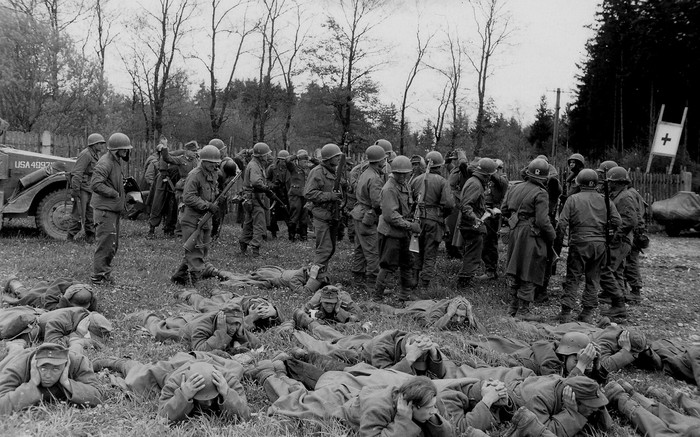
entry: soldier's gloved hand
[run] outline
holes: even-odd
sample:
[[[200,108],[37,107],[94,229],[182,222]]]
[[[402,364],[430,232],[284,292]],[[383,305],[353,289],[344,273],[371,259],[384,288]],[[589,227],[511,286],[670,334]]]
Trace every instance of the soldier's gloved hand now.
[[[419,234],[421,233],[421,226],[419,222],[411,222],[410,225],[410,229],[412,233]]]
[[[219,211],[219,206],[214,202],[210,202],[208,206],[208,211],[212,213],[213,214],[217,214]]]

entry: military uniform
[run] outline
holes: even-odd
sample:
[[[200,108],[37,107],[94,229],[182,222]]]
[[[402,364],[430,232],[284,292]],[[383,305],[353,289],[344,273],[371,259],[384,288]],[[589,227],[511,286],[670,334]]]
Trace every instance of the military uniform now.
[[[305,241],[307,238],[308,218],[304,206],[306,202],[304,195],[304,189],[310,169],[308,164],[300,164],[294,161],[286,163],[290,177],[288,192],[290,215],[288,225],[289,240],[294,240],[298,234],[300,240]]]
[[[335,252],[340,216],[340,202],[333,191],[336,180],[336,170],[324,161],[312,169],[308,176],[304,190],[304,195],[307,201],[312,203],[312,212],[315,237],[315,251],[313,264],[320,267],[320,271],[327,271],[329,261]]]
[[[186,242],[195,231],[199,221],[206,213],[211,205],[216,199],[218,194],[217,177],[217,172],[210,173],[200,166],[191,171],[185,183],[183,194],[183,200],[185,207],[180,221],[182,229],[182,242]],[[211,242],[211,222],[207,221],[202,227],[195,246],[192,250],[185,249],[184,259],[174,276],[179,278],[186,275],[189,270],[190,279],[194,282],[200,278],[205,267],[204,260],[208,254],[209,246]]]
[[[400,269],[400,281],[401,291],[399,295],[399,300],[407,300],[410,289],[416,285],[413,281],[411,254],[409,250],[411,230],[411,213],[409,202],[411,198],[410,189],[405,183],[399,184],[392,175],[388,179],[381,191],[381,213],[377,229],[379,236],[378,240],[380,257],[379,262],[380,269],[375,286],[375,293],[382,293],[386,286],[387,277],[398,268]]]
[[[642,249],[635,244],[633,239],[633,243],[625,263],[624,277],[627,284],[631,287],[631,292],[628,297],[628,302],[633,303],[639,303],[641,300],[641,289],[643,286],[643,281],[641,275],[639,263],[639,259]],[[633,232],[636,236],[637,233],[644,234],[646,227],[645,218],[646,202],[639,192],[634,187],[628,187],[628,191],[632,194],[637,203],[638,221],[637,226]]]
[[[336,305],[332,313],[327,313],[324,309],[322,303],[324,296],[324,289],[316,292],[304,306],[304,310],[307,312],[315,311],[315,319],[322,323],[346,323],[358,320],[358,316],[361,312],[360,308],[353,300],[349,293],[343,290],[338,291],[336,297]]]
[[[472,280],[480,266],[483,247],[483,240],[486,233],[486,224],[478,222],[486,211],[485,198],[485,194],[486,186],[490,177],[481,173],[475,173],[472,177],[468,179],[461,191],[460,200],[461,221],[459,224],[459,228],[464,240],[464,245],[462,255],[462,267],[459,273],[459,279],[461,283],[466,285]]]
[[[559,216],[558,235],[561,240],[568,229],[569,235],[569,247],[566,278],[562,285],[563,293],[561,302],[563,313],[569,313],[575,307],[581,275],[585,277],[585,286],[582,296],[583,317],[589,317],[598,305],[597,296],[597,290],[600,283],[601,270],[604,266],[605,260],[605,233],[606,213],[605,198],[595,190],[584,187],[583,191],[569,196]],[[614,204],[610,202],[611,227],[616,228],[620,223],[620,217]]]
[[[543,284],[546,269],[547,247],[555,238],[555,232],[549,220],[548,213],[548,195],[542,184],[529,179],[528,181],[512,187],[506,194],[502,208],[505,217],[515,216],[508,223],[516,223],[511,228],[508,250],[506,273],[512,277],[514,282],[510,292],[512,296],[526,302],[533,302],[535,286]]]
[[[149,226],[149,236],[152,237],[156,228],[163,222],[163,230],[165,235],[174,235],[175,228],[177,224],[177,205],[175,197],[175,185],[179,179],[179,171],[176,164],[170,164],[167,160],[172,160],[168,152],[167,146],[159,145],[157,149],[159,154],[157,166],[158,171],[155,180],[150,189],[148,203],[150,207]]]
[[[352,212],[352,217],[354,224],[354,255],[352,265],[352,272],[355,277],[366,276],[368,283],[373,284],[379,271],[379,254],[377,228],[378,218],[381,213],[381,207],[380,200],[382,188],[385,182],[385,176],[382,170],[376,166],[369,165],[358,178],[355,190],[356,202]]]
[[[482,259],[484,263],[485,271],[486,275],[494,278],[497,277],[498,263],[498,233],[501,227],[501,216],[498,215],[487,218],[484,222],[486,233],[483,240]],[[508,179],[506,174],[501,174],[495,173],[489,180],[485,196],[485,204],[487,208],[500,208],[509,185]]]
[[[190,305],[197,311],[205,313],[217,311],[221,310],[224,306],[230,303],[239,304],[244,313],[243,326],[249,331],[265,330],[280,324],[282,321],[279,310],[271,302],[264,298],[255,295],[249,296],[242,296],[221,290],[214,290],[211,298],[206,298],[194,290],[184,290],[178,297],[186,302]],[[260,305],[269,305],[273,307],[276,313],[273,317],[257,318],[252,311]]]
[[[126,387],[135,393],[142,396],[148,396],[155,392],[160,392],[158,403],[158,415],[166,418],[172,422],[180,421],[203,412],[211,412],[231,419],[236,418],[244,420],[250,419],[250,412],[244,390],[240,381],[243,374],[243,366],[233,359],[227,359],[205,352],[180,352],[169,359],[147,364],[143,364],[137,361],[124,359],[99,359],[99,368],[109,368],[118,371],[123,374]],[[225,397],[217,393],[210,405],[204,407],[195,400],[185,398],[180,388],[184,377],[188,375],[191,367],[197,363],[208,363],[221,373],[230,389]]]
[[[91,203],[92,192],[90,188],[90,182],[92,177],[93,169],[99,159],[99,154],[95,147],[89,146],[81,151],[74,165],[70,175],[70,183],[74,198],[71,215],[71,222],[68,231],[68,240],[72,240],[81,229],[81,223],[84,228],[86,241],[91,243],[95,237],[93,210]]]
[[[612,184],[609,196],[614,203],[621,218],[621,222],[610,242],[610,259],[602,270],[600,284],[604,294],[612,299],[613,305],[621,299],[620,305],[624,308],[624,293],[625,287],[624,278],[625,260],[631,249],[633,232],[638,224],[638,211],[635,198],[628,190],[626,186],[618,184]]]
[[[439,168],[434,168],[428,175],[422,174],[414,178],[411,185],[414,202],[417,202],[419,193],[424,191],[422,205],[416,205],[417,208],[421,208],[420,214],[421,230],[419,238],[419,252],[416,256],[414,268],[419,271],[419,278],[423,287],[427,287],[434,278],[436,273],[437,252],[444,235],[445,223],[445,217],[449,216],[454,208],[454,198],[448,182],[439,173]]]
[[[21,352],[0,370],[0,415],[8,415],[42,403],[50,403],[63,402],[82,407],[94,407],[102,403],[103,395],[100,384],[87,357],[68,351],[69,360],[68,377],[71,389],[67,390],[58,382],[50,387],[36,386],[31,381],[31,366],[39,348],[30,348]]]
[[[111,263],[118,249],[119,243],[120,214],[124,210],[125,200],[125,194],[123,184],[124,171],[122,167],[120,158],[116,156],[114,151],[107,151],[98,161],[94,168],[91,183],[93,193],[91,204],[94,210],[94,221],[96,225],[96,235],[97,243],[94,254],[92,282],[110,281],[112,269]]]
[[[453,314],[449,310],[452,305],[461,305],[465,298],[457,297],[459,298],[436,300],[420,300],[412,302],[403,309],[398,309],[384,305],[381,306],[381,310],[390,314],[400,315],[407,314],[412,315],[421,326],[438,330],[457,330],[465,328],[469,330],[475,330],[479,329],[478,325],[472,313],[471,304],[467,308],[467,314],[464,321],[464,325],[459,326],[452,320]]]
[[[37,285],[30,289],[27,289],[22,285],[13,291],[19,298],[13,301],[6,295],[2,298],[5,303],[12,306],[28,306],[50,310],[75,306],[64,294],[68,288],[76,284],[80,284],[76,281],[68,278],[59,278],[49,283],[45,282]],[[92,311],[96,310],[97,304],[97,299],[93,293],[86,309]]]
[[[270,223],[268,229],[275,239],[279,230],[277,222],[281,220],[286,220],[289,218],[284,208],[288,203],[288,193],[291,186],[291,175],[285,159],[278,158],[276,162],[270,165],[267,169],[266,174],[269,184],[274,193],[286,204],[282,205],[277,204],[270,212]]]
[[[263,238],[267,232],[267,219],[270,204],[266,192],[270,190],[267,185],[266,173],[259,157],[255,157],[246,165],[243,177],[244,188],[243,193],[244,199],[243,208],[245,212],[245,217],[243,227],[243,232],[240,238],[240,243],[245,247],[249,246],[253,248],[254,252],[260,248]]]

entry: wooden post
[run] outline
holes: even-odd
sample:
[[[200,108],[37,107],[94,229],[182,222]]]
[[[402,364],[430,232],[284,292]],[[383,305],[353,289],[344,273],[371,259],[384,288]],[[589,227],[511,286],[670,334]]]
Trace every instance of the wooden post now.
[[[681,191],[691,191],[692,187],[692,173],[690,172],[685,171],[681,173]]]
[[[649,148],[650,152],[649,153],[649,157],[646,170],[646,173],[649,173],[653,156],[652,152],[651,151],[653,147],[653,135],[651,141]],[[663,118],[664,108],[665,110],[665,104],[662,104],[661,109],[659,116],[657,120],[657,131],[659,125]]]
[[[552,148],[550,158],[554,158],[556,154],[556,148],[558,137],[559,112],[560,108],[560,101],[561,89],[557,87],[556,93],[556,97],[555,110],[553,120],[553,133]]]

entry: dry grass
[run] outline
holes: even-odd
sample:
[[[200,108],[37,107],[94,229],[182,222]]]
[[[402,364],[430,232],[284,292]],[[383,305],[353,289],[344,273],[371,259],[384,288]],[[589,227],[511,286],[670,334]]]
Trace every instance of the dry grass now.
[[[251,408],[256,414],[254,420],[243,424],[230,424],[213,417],[202,417],[177,426],[169,426],[156,418],[156,399],[132,399],[114,389],[102,407],[88,410],[78,410],[65,406],[40,407],[4,418],[0,424],[0,436],[53,436],[76,435],[137,436],[145,435],[258,436],[346,435],[350,432],[342,424],[287,421],[265,415],[269,405],[262,388],[247,382],[245,388]],[[128,356],[144,362],[165,359],[186,347],[182,343],[156,343],[132,322],[124,319],[125,314],[146,308],[162,315],[169,315],[176,302],[172,294],[180,288],[169,283],[169,276],[182,257],[181,242],[174,239],[145,240],[147,225],[143,222],[123,221],[121,246],[114,262],[114,276],[118,285],[99,289],[100,310],[115,323],[115,334],[104,350],[87,352],[91,358],[104,355]],[[47,240],[21,222],[8,225],[0,233],[0,276],[14,273],[27,285],[62,276],[87,281],[91,272],[92,248],[84,245]],[[668,321],[650,317],[659,306],[678,300],[686,301],[684,325],[691,332],[698,329],[698,298],[688,296],[687,290],[700,290],[697,257],[674,271],[675,279],[687,285],[684,290],[665,286],[666,276],[652,265],[649,258],[642,263],[648,290],[664,290],[657,299],[653,291],[641,307],[631,309],[632,321],[640,325],[651,339],[676,331],[673,317]],[[507,285],[504,279],[476,286],[472,289],[461,290],[453,283],[461,263],[441,257],[439,261],[440,278],[430,291],[433,298],[461,294],[470,299],[479,320],[490,334],[500,334],[528,341],[535,339],[532,335],[517,329],[511,319],[505,316]],[[295,269],[310,262],[313,252],[313,241],[291,243],[283,238],[265,243],[262,257],[256,259],[240,256],[237,249],[238,226],[228,224],[224,229],[220,240],[213,245],[210,257],[217,267],[236,272],[251,271],[263,265],[277,265]],[[372,322],[374,331],[395,328],[419,331],[419,327],[411,318],[385,316],[374,311],[363,288],[354,286],[350,275],[351,245],[345,240],[340,242],[332,266],[334,281],[342,283],[365,309],[364,318]],[[652,385],[668,389],[683,388],[688,390],[687,385],[660,374],[646,374],[630,369],[620,373],[640,389]],[[432,333],[456,361],[471,361],[463,333]],[[275,301],[286,317],[309,297],[295,295],[287,290],[274,289],[256,291]],[[289,339],[266,331],[260,336],[266,347],[263,357],[294,346]],[[693,236],[675,240],[655,235],[652,239],[652,248],[664,245],[669,251],[654,252],[656,257],[672,256],[672,249],[679,240],[697,248],[699,240]],[[621,419],[609,435],[627,435],[634,431]],[[476,358],[496,366],[504,362],[498,355],[481,353]],[[556,303],[535,310],[551,319],[558,311]],[[205,296],[217,285],[211,279],[197,286]],[[348,333],[359,332],[360,327],[348,329]],[[556,288],[561,278],[557,277],[552,286]]]

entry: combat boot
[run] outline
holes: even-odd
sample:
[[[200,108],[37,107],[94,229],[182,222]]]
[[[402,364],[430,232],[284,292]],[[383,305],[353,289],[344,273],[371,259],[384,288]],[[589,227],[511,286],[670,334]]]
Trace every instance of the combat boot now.
[[[475,278],[476,280],[481,281],[496,280],[498,277],[495,271],[486,271],[485,273]]]
[[[602,303],[610,305],[612,301],[610,294],[604,291],[602,291],[597,295],[599,303]]]
[[[626,303],[630,304],[631,305],[638,305],[640,304],[642,299],[641,296],[641,287],[632,287],[630,292],[626,297]]]
[[[16,276],[12,275],[12,276],[5,278],[0,284],[0,288],[2,292],[17,295],[19,289],[23,288],[23,284],[18,280]]]
[[[617,401],[622,394],[626,394],[625,389],[616,381],[611,381],[605,385],[604,390],[605,395],[608,399],[610,403]]]
[[[240,253],[242,254],[246,254],[248,246],[248,244],[243,242],[239,242]]]
[[[583,307],[582,311],[578,315],[577,319],[579,322],[583,322],[589,324],[594,324],[594,320],[593,315],[594,309],[589,307]]]
[[[150,240],[155,239],[155,227],[153,226],[149,226],[149,228],[148,232],[146,236],[146,239]]]
[[[386,280],[388,273],[386,270],[380,269],[379,273],[375,282],[374,291],[370,299],[375,302],[381,302],[384,297],[384,291],[386,288]]]
[[[210,263],[206,263],[201,275],[202,280],[203,279],[216,277],[218,279],[220,275],[220,271],[216,268]]]
[[[296,329],[303,330],[308,329],[312,329],[318,322],[314,320],[302,309],[298,309],[293,312],[293,317],[295,324]]]
[[[520,301],[518,297],[517,296],[517,289],[513,288],[511,288],[509,293],[510,297],[510,304],[508,310],[508,315],[511,317],[515,317],[520,305]]]
[[[612,303],[607,315],[613,321],[620,323],[624,323],[627,318],[627,313],[624,298],[617,298],[612,298]]]
[[[463,436],[468,437],[489,437],[488,434],[483,431],[478,429],[471,426],[469,426],[465,431],[463,435]]]
[[[523,299],[520,299],[519,309],[517,311],[515,318],[525,321],[540,321],[541,317],[536,315],[530,311],[531,302],[527,301]]]
[[[563,305],[562,304],[561,310],[556,320],[560,323],[568,323],[572,321],[573,321],[572,309],[567,306]]]
[[[525,437],[553,437],[556,435],[550,431],[539,421],[534,413],[525,407],[520,407],[512,417],[510,427],[501,435],[504,437],[516,437],[520,436]]]
[[[170,278],[171,282],[181,285],[187,285],[188,281],[188,267],[186,263],[181,263],[178,268]]]

